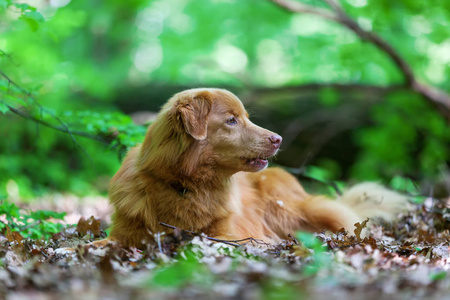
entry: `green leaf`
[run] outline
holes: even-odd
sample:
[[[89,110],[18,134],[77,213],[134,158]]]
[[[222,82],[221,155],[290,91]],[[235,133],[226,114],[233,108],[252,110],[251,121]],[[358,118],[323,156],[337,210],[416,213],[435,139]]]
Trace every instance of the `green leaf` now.
[[[5,104],[2,102],[0,102],[0,112],[4,114],[9,111],[9,107]]]
[[[43,233],[39,230],[35,228],[31,228],[27,231],[31,232],[31,234],[25,234],[25,236],[28,236],[32,238],[33,239],[40,239],[43,235]]]
[[[15,6],[23,12],[25,12],[27,10],[32,11],[36,11],[36,8],[29,5],[25,3],[14,3],[14,7]]]
[[[321,241],[314,236],[313,234],[306,232],[297,232],[296,236],[299,241],[306,247],[310,249],[313,249],[316,253],[319,252],[324,252],[326,249],[323,245]]]
[[[23,14],[25,17],[36,21],[37,22],[41,22],[45,21],[45,19],[42,15],[42,14],[36,11],[25,11]]]
[[[447,272],[443,271],[436,273],[431,275],[430,278],[432,281],[443,280],[447,277]]]
[[[194,273],[202,272],[199,270],[203,270],[203,266],[199,262],[192,260],[184,260],[176,263],[158,272],[153,279],[154,283],[161,286],[172,287],[176,288],[181,286],[189,282],[193,279]]]
[[[305,172],[305,175],[321,181],[326,181],[331,180],[333,176],[332,176],[331,172],[327,169],[314,166],[308,166]]]
[[[31,18],[28,18],[23,16],[19,18],[23,20],[29,25],[29,26],[32,31],[36,32],[38,30],[39,26],[38,22],[35,20]]]
[[[29,11],[31,10],[24,11],[20,19],[24,20],[30,27],[32,31],[36,32],[38,30],[39,26],[39,22],[41,22],[45,21],[45,19],[42,15],[42,14],[34,10]]]
[[[19,218],[20,216],[20,208],[18,207],[13,203],[11,203],[4,201],[0,206],[0,215],[3,214],[5,214],[7,218],[12,218],[10,217]]]
[[[393,188],[397,190],[406,191],[413,194],[418,193],[417,188],[413,181],[411,179],[399,176],[395,176],[391,181],[391,183],[390,183]]]
[[[57,233],[62,230],[63,226],[63,225],[58,223],[44,222],[42,225],[42,231],[46,233]]]
[[[3,97],[3,102],[7,102],[5,103],[8,104],[12,106],[18,104],[23,106],[27,106],[28,104],[25,100],[21,98],[11,94],[4,94]]]
[[[8,91],[10,83],[9,85],[9,82],[5,79],[0,79],[0,90],[7,91]]]
[[[43,210],[37,210],[39,211],[32,212],[30,213],[30,217],[36,220],[45,220],[51,218],[58,219],[62,219],[64,218],[66,214],[65,212],[59,213],[53,211]]]
[[[0,9],[5,9],[11,5],[11,2],[6,0],[0,0]]]

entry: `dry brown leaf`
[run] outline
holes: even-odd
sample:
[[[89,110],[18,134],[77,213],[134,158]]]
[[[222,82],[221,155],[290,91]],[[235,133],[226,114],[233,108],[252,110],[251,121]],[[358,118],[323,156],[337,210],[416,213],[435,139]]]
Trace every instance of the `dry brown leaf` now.
[[[92,215],[87,221],[84,217],[81,217],[77,225],[77,229],[76,230],[83,236],[90,232],[96,237],[102,236],[101,235],[101,223],[99,219],[95,219]]]
[[[294,255],[298,256],[303,258],[311,256],[311,253],[309,249],[302,245],[295,245],[291,248],[294,250]]]
[[[366,226],[369,220],[368,217],[367,219],[360,223],[357,223],[353,225],[356,227],[354,231],[355,234],[358,242],[361,241],[361,233],[362,231]]]
[[[16,242],[20,244],[22,243],[23,238],[19,232],[13,231],[12,232],[8,225],[7,227],[6,225],[7,234],[6,232],[6,238],[7,238],[9,242]]]

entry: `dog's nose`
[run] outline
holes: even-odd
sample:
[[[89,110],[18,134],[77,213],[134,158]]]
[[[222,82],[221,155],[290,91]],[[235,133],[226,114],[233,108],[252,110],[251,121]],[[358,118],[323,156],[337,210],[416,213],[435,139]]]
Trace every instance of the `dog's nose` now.
[[[269,137],[269,139],[276,148],[279,148],[281,144],[282,140],[282,137],[280,135],[274,134]]]

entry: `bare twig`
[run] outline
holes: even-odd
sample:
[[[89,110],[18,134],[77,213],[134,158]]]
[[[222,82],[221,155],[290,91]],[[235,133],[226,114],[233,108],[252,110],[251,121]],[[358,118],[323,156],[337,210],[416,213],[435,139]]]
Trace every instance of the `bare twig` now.
[[[292,235],[290,232],[288,235],[288,239],[289,237],[295,245],[299,245],[299,243],[297,239],[293,236]]]
[[[37,220],[37,221],[33,223],[23,227],[20,227],[20,231],[24,231],[34,227],[40,224],[41,222],[42,224],[42,220]]]
[[[261,244],[270,245],[261,240],[255,239],[251,237],[243,239],[237,240],[224,240],[211,237],[207,236],[203,236],[207,239],[213,241],[218,242],[237,247],[241,246],[244,244],[239,244],[239,242],[245,242],[243,241],[250,242],[254,242],[258,244]],[[202,236],[202,235],[192,231],[183,229],[178,227],[161,222],[159,222],[160,225],[171,229],[175,229],[179,230],[198,236]]]
[[[313,14],[331,20],[340,24],[352,31],[362,39],[371,43],[390,58],[402,73],[405,79],[405,85],[420,94],[437,108],[445,117],[450,118],[450,96],[443,91],[420,82],[414,74],[410,66],[392,46],[378,35],[372,32],[364,30],[359,24],[348,16],[337,1],[333,0],[324,0],[331,8],[331,10],[326,10],[303,4],[297,2],[292,0],[269,0],[290,12],[299,13],[306,13]]]
[[[180,230],[197,236],[201,236],[201,235],[195,232],[188,230],[176,227],[176,226],[171,225],[161,222],[159,222],[160,225],[168,228]],[[213,240],[211,241],[220,242],[229,245],[237,247],[241,246],[240,245],[236,243],[231,242],[224,240],[214,238],[206,236],[204,237],[208,239],[209,240]]]

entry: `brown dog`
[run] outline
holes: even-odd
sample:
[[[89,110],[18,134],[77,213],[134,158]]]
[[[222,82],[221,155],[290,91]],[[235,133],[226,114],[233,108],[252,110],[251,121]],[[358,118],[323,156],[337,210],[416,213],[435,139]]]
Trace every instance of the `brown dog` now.
[[[157,118],[149,128],[142,145],[134,148],[129,152],[120,169],[111,181],[109,197],[115,209],[111,238],[126,246],[140,246],[152,233],[169,230],[158,224],[162,222],[213,237],[231,240],[251,237],[270,242],[278,241],[296,230],[321,231],[325,229],[336,231],[343,228],[352,232],[355,224],[369,217],[382,217],[389,219],[406,206],[406,198],[372,183],[358,185],[347,192],[337,201],[329,200],[324,197],[309,195],[292,175],[278,168],[265,169],[268,164],[268,158],[276,154],[282,141],[279,135],[257,126],[251,122],[240,100],[229,91],[218,89],[192,89],[177,94],[166,103]]]

